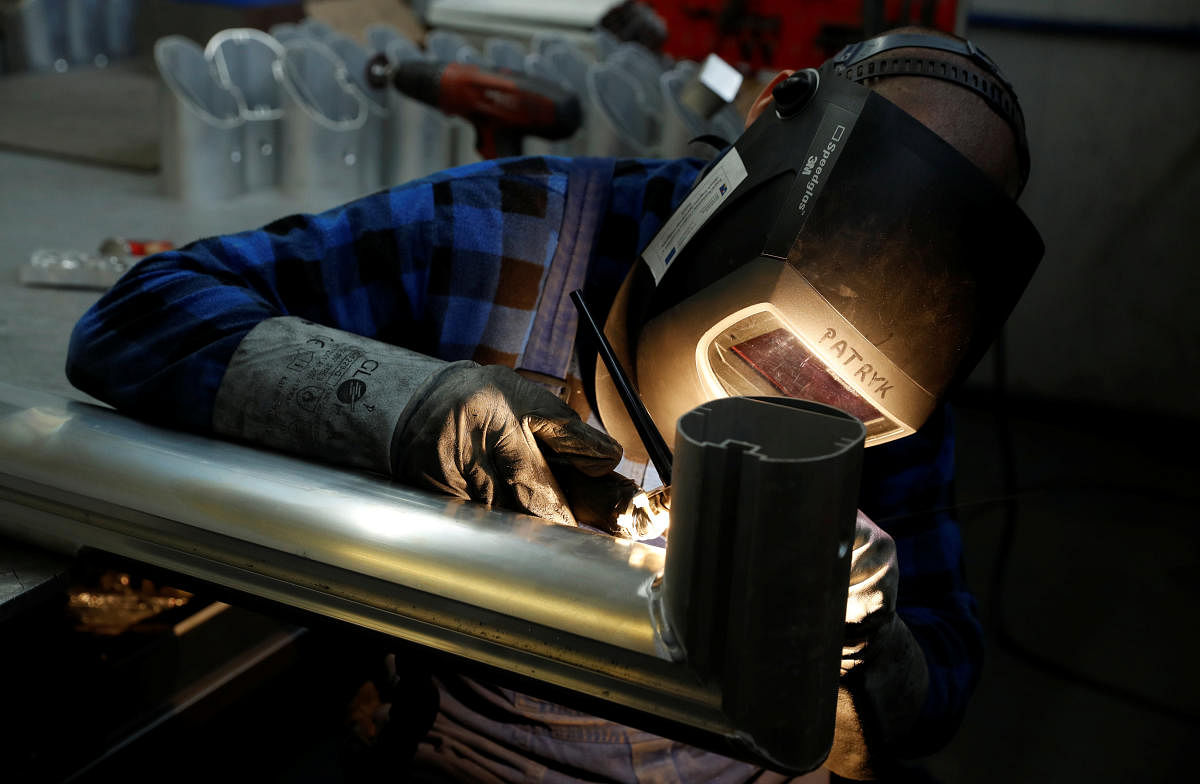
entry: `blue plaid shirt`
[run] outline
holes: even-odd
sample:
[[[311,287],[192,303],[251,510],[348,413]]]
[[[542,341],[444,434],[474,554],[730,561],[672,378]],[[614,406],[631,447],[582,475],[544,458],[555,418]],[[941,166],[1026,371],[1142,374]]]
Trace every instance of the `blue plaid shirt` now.
[[[71,338],[67,373],[77,387],[141,419],[209,433],[215,396],[229,359],[245,334],[263,319],[290,314],[446,359],[517,365],[528,341],[536,306],[554,258],[564,250],[587,255],[586,285],[591,301],[606,308],[632,263],[687,192],[703,164],[699,161],[527,158],[477,163],[372,195],[322,214],[287,217],[255,231],[207,239],[146,259],[127,274],[82,317]],[[867,451],[860,507],[895,538],[901,570],[897,610],[925,651],[931,681],[923,716],[912,737],[912,753],[933,751],[953,734],[980,671],[983,640],[973,600],[964,583],[960,535],[950,514],[954,448],[948,412],[941,408],[916,435]],[[572,205],[584,198],[600,205],[597,224],[584,226]]]

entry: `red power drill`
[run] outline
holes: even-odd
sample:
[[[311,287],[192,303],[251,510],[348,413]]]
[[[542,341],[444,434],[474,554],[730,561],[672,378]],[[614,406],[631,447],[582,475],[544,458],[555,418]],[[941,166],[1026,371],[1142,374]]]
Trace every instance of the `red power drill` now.
[[[473,124],[477,133],[477,150],[486,159],[519,155],[522,137],[528,134],[554,140],[569,138],[581,125],[581,111],[578,97],[572,92],[552,82],[501,69],[490,69],[463,63],[446,63],[423,60],[407,60],[396,64],[390,63],[385,54],[377,54],[367,64],[367,80],[373,87],[382,88],[389,84],[405,95],[441,110],[445,114],[462,116]]]

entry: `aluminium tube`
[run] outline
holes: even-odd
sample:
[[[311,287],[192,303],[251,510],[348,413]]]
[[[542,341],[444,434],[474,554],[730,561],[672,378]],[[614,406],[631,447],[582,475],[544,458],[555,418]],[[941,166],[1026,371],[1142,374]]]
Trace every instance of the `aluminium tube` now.
[[[396,485],[380,477],[355,473],[268,452],[149,426],[102,408],[0,384],[0,473],[13,487],[40,486],[184,526],[193,534],[219,534],[270,551],[302,558],[659,658],[670,658],[658,640],[646,598],[647,587],[663,567],[661,549],[465,503]]]
[[[290,41],[282,57],[274,62],[275,76],[283,88],[284,102],[283,127],[284,165],[281,179],[282,191],[293,196],[324,198],[330,204],[345,202],[368,193],[378,181],[379,147],[371,144],[380,140],[367,134],[370,112],[366,99],[352,87],[344,63],[327,44],[311,38]]]
[[[367,109],[366,121],[360,131],[362,158],[360,165],[361,181],[367,191],[373,191],[395,183],[386,182],[389,166],[390,145],[385,134],[390,118],[388,89],[372,87],[367,80],[368,51],[354,40],[342,35],[332,35],[325,42],[341,61],[345,69],[347,90],[358,95]]]
[[[188,202],[208,203],[228,199],[244,192],[243,167],[244,121],[240,113],[236,96],[220,83],[198,44],[183,36],[174,35],[158,39],[154,47],[154,59],[161,78],[160,119],[160,166],[162,187],[167,195]]]
[[[561,699],[584,700],[581,707],[703,746],[740,751],[741,732],[726,720],[715,685],[700,682],[664,639],[656,581],[663,571],[663,549],[399,486],[383,478],[144,424],[105,408],[0,383],[0,535],[71,555],[85,548],[111,553],[233,591],[375,631],[522,678],[531,688],[542,683]]]
[[[220,82],[236,97],[242,119],[243,153],[242,173],[244,192],[251,192],[274,188],[280,181],[280,158],[281,126],[283,115],[283,91],[274,74],[273,65],[284,55],[284,48],[273,36],[259,30],[247,28],[233,28],[218,32],[210,38],[205,48],[205,56],[211,63]]]

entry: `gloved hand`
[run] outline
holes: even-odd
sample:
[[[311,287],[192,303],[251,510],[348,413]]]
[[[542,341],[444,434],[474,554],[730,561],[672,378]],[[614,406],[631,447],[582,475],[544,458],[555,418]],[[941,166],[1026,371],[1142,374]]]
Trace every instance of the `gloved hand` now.
[[[622,455],[619,443],[581,421],[576,413],[546,389],[503,367],[482,367],[470,361],[452,363],[294,317],[278,317],[259,322],[240,342],[222,379],[214,405],[213,428],[217,433],[288,452],[388,474],[401,480],[468,499],[530,513],[563,523],[579,521],[621,536],[618,518],[640,488],[612,471]]]
[[[928,672],[922,651],[895,610],[899,571],[894,540],[859,510],[857,517],[848,596],[834,744],[825,766],[841,776],[856,779],[873,778],[881,772],[893,757],[894,742],[909,729],[922,708],[928,684]]]
[[[530,513],[559,523],[575,524],[570,497],[594,493],[602,498],[612,495],[615,503],[630,481],[611,473],[623,453],[617,441],[584,423],[572,409],[550,392],[507,368],[464,361],[449,364],[435,374],[415,394],[400,416],[393,441],[393,474],[400,479],[466,499]],[[605,516],[603,501],[594,515]]]

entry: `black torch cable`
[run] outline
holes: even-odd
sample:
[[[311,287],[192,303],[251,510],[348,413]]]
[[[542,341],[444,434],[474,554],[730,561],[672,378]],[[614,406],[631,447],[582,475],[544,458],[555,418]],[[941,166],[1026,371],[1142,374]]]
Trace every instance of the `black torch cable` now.
[[[570,295],[571,299],[590,333],[598,351],[637,430],[650,459],[664,484],[669,486],[671,482],[672,454],[616,356],[611,345],[589,309],[583,296],[582,290],[575,290]]]

